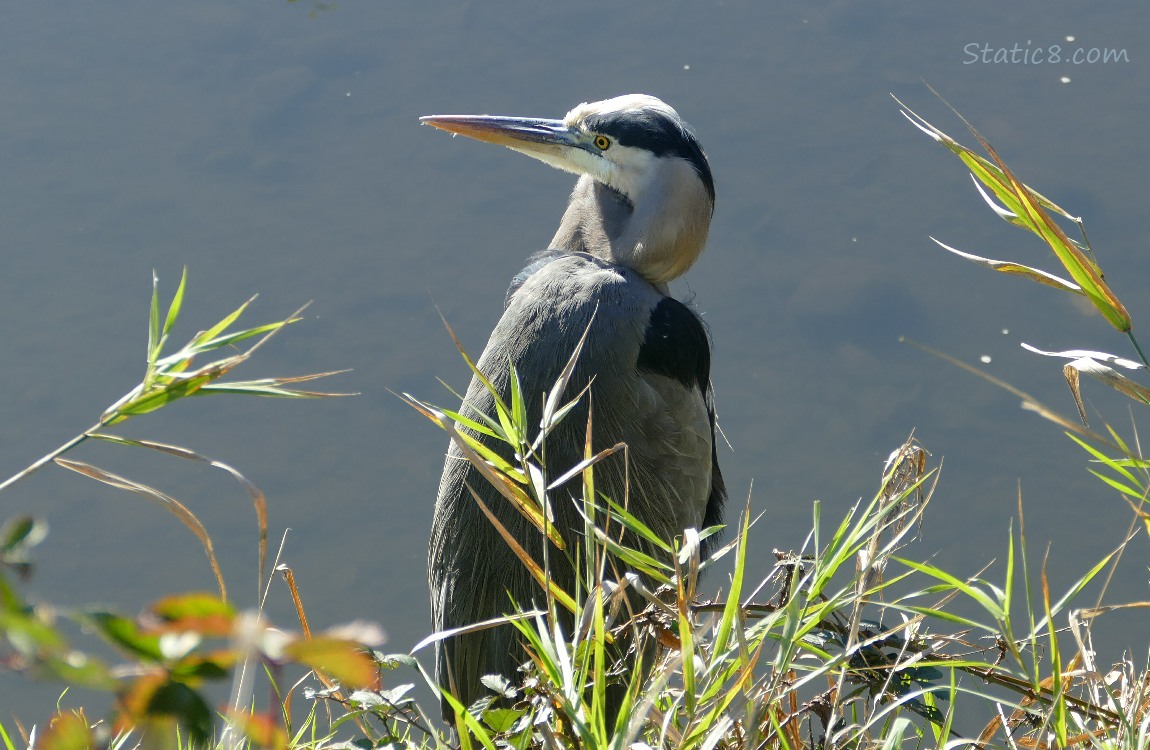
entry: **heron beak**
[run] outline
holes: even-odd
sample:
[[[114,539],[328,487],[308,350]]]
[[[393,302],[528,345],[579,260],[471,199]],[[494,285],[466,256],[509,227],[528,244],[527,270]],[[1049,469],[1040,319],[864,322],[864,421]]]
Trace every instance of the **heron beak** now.
[[[481,141],[502,145],[567,171],[582,171],[573,164],[571,149],[583,150],[580,133],[561,120],[481,115],[439,115],[421,117],[420,122],[454,134],[466,136]]]
[[[528,150],[532,147],[578,146],[573,131],[561,120],[480,115],[436,115],[420,117],[420,122],[446,131],[478,140],[514,148]]]

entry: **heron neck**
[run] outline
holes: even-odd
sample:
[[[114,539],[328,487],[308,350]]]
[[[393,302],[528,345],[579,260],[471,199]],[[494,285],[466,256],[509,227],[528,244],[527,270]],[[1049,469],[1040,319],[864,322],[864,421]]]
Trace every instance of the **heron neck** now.
[[[577,182],[550,247],[570,252],[584,252],[614,263],[620,263],[613,249],[614,244],[622,235],[633,213],[633,206],[626,196],[587,176],[582,176]]]
[[[645,210],[643,205],[638,206],[626,195],[584,174],[577,183],[550,247],[570,252],[584,252],[612,263],[632,268],[661,289],[671,280],[683,274],[696,260],[705,243],[710,217],[710,203],[681,206],[669,206],[657,211]]]

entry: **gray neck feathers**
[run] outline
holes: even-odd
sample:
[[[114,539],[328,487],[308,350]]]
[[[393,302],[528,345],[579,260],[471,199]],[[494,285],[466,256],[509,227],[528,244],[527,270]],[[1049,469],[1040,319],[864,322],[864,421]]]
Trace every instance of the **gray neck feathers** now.
[[[571,252],[585,252],[607,261],[632,268],[659,287],[684,273],[697,259],[706,242],[713,204],[694,168],[683,160],[671,159],[659,165],[634,195],[624,195],[587,175],[579,177],[551,247]]]

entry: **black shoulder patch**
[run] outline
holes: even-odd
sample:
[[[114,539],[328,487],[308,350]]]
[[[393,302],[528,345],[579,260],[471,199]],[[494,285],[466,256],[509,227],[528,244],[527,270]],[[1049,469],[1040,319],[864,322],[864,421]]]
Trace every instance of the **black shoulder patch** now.
[[[699,318],[685,304],[665,296],[652,311],[636,364],[639,370],[673,378],[688,387],[697,387],[706,398],[709,386],[710,351],[707,334]]]
[[[529,277],[560,256],[565,252],[557,249],[549,249],[534,253],[528,257],[526,266],[515,275],[506,293],[504,305],[505,309],[510,303],[512,297],[523,285]]]
[[[710,353],[708,336],[702,323],[692,310],[679,301],[665,297],[652,311],[643,343],[639,351],[637,366],[640,371],[655,373],[675,379],[687,387],[697,387],[702,394],[709,413],[712,441],[711,487],[703,519],[704,527],[719,525],[722,521],[726,490],[717,457],[717,437],[715,414],[709,380]],[[703,555],[708,555],[719,541],[718,536],[712,536],[703,545]]]

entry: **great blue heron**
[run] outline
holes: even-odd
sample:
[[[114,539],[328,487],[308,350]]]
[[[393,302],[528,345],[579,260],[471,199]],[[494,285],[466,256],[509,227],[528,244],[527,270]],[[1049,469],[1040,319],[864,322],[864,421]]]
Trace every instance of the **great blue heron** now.
[[[626,467],[621,453],[596,466],[596,489],[621,503],[626,492],[630,511],[666,540],[719,523],[725,494],[715,452],[715,420],[709,381],[710,355],[707,331],[690,307],[668,296],[667,283],[686,272],[703,251],[714,206],[715,188],[708,162],[694,134],[671,106],[650,95],[627,95],[575,107],[561,120],[485,116],[430,116],[421,121],[446,131],[505,146],[580,176],[549,249],[531,256],[508,290],[503,313],[477,365],[506,397],[510,362],[518,371],[530,424],[539,424],[543,391],[550,389],[585,331],[588,337],[567,391],[570,398],[593,380],[590,395],[595,451],[622,442],[628,444]],[[523,607],[542,600],[540,588],[482,512],[465,486],[473,488],[524,548],[542,563],[542,542],[536,529],[489,485],[453,444],[449,449],[435,508],[428,561],[434,627],[446,631],[510,612],[512,599]],[[468,705],[485,693],[480,678],[494,672],[515,681],[515,668],[526,658],[511,627],[503,626],[449,638],[436,644],[437,679]],[[546,459],[554,478],[584,458],[587,403],[547,438]],[[581,494],[579,478],[552,493],[555,518],[569,550],[575,550],[584,524],[573,500]],[[478,379],[471,380],[464,408],[493,414],[493,400]],[[552,580],[573,593],[575,574],[571,560],[551,554]],[[508,449],[475,435],[506,455]]]

